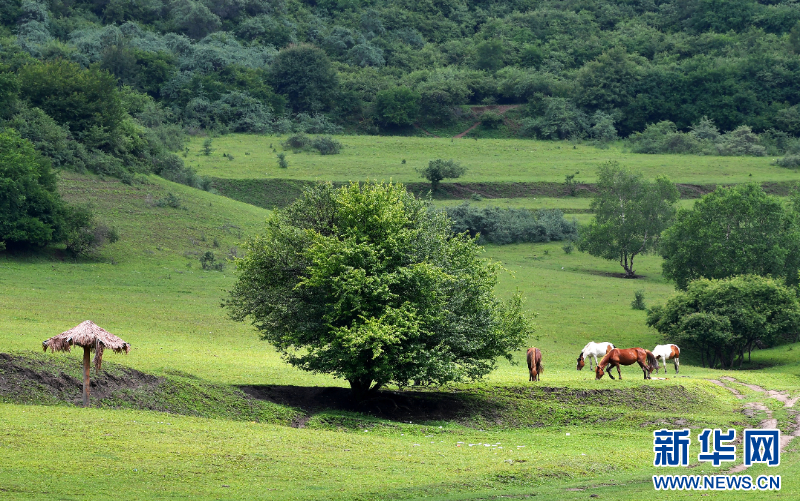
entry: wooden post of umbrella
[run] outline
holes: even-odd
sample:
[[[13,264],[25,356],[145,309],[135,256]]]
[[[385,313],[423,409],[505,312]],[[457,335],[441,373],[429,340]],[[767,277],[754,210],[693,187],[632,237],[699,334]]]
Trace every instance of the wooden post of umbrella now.
[[[89,403],[90,381],[90,353],[91,351],[89,347],[84,347],[83,362],[83,392],[82,397],[83,403],[83,407],[88,407]]]
[[[70,352],[73,344],[84,348],[83,360],[83,392],[82,399],[84,408],[89,406],[90,381],[90,357],[91,351],[95,351],[94,363],[96,371],[100,371],[104,349],[110,349],[116,353],[123,352],[127,354],[130,350],[130,344],[101,328],[92,322],[87,320],[75,327],[41,343],[46,352],[49,347],[52,352],[59,351]]]

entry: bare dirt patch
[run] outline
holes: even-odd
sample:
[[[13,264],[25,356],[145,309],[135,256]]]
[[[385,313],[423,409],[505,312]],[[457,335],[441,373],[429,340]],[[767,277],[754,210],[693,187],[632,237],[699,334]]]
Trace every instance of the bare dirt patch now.
[[[0,353],[0,397],[7,400],[24,403],[50,403],[65,402],[80,405],[82,401],[82,380],[77,377],[82,370],[82,366],[76,363],[74,368],[68,368],[56,361],[47,361],[27,358],[4,353]],[[161,379],[130,368],[117,366],[113,371],[102,371],[98,374],[92,372],[90,390],[91,402],[95,404],[116,394],[129,390],[157,389]]]

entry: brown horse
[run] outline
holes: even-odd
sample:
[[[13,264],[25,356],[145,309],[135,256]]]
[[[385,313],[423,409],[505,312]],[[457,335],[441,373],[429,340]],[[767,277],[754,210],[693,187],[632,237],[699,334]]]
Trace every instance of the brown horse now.
[[[653,353],[648,350],[639,347],[626,349],[613,349],[606,354],[597,366],[595,370],[597,380],[601,379],[608,368],[616,366],[620,380],[621,380],[620,366],[638,363],[642,369],[644,374],[644,379],[650,379],[650,373],[655,369],[657,362]],[[608,376],[614,379],[609,369]]]
[[[527,361],[530,375],[529,377],[529,381],[537,381],[540,379],[540,375],[543,371],[542,360],[542,356],[541,352],[538,348],[532,347],[527,350]]]

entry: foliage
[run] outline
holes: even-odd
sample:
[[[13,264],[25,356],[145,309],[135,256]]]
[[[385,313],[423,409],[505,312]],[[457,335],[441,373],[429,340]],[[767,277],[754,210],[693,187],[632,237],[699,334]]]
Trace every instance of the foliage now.
[[[431,182],[431,190],[435,192],[438,191],[439,184],[444,179],[460,178],[466,172],[466,168],[463,167],[458,163],[451,159],[446,161],[442,159],[437,159],[429,162],[428,166],[424,169],[418,169],[417,172],[424,178]]]
[[[224,269],[225,263],[221,261],[217,261],[213,252],[211,251],[206,251],[199,259],[203,270],[216,271],[221,271]]]
[[[483,113],[480,117],[480,121],[483,126],[494,129],[502,125],[504,121],[503,117],[500,113],[490,110]]]
[[[302,44],[281,49],[270,68],[269,79],[276,92],[285,96],[294,111],[315,112],[324,111],[332,106],[335,95],[338,90],[338,77],[333,69],[327,56],[323,50],[306,44]]]
[[[94,138],[94,143],[103,144],[108,141],[108,135],[113,133],[122,126],[125,111],[123,107],[115,78],[107,72],[97,68],[83,69],[77,64],[62,60],[27,65],[19,70],[20,95],[29,102],[31,106],[40,108],[58,123],[69,127],[70,131],[82,138]],[[96,138],[98,134],[105,137]]]
[[[800,168],[800,155],[786,155],[785,157],[779,158],[774,161],[774,164],[786,168],[795,169]]]
[[[348,380],[357,399],[364,398],[387,384],[409,385],[412,381],[429,384],[478,379],[493,369],[496,356],[511,357],[510,351],[518,348],[531,330],[523,313],[519,294],[505,304],[495,298],[493,291],[499,268],[478,258],[479,247],[466,235],[452,236],[446,215],[430,211],[425,203],[411,196],[402,185],[376,183],[354,184],[335,190],[329,183],[309,190],[287,210],[272,212],[263,234],[248,241],[246,257],[236,261],[240,276],[224,305],[235,320],[250,318],[264,339],[275,345],[288,363],[307,371],[329,373]]]
[[[567,221],[560,210],[543,210],[533,211],[525,209],[504,209],[497,207],[487,207],[479,208],[471,206],[467,201],[457,206],[446,208],[447,215],[452,221],[452,231],[457,234],[466,232],[473,237],[480,236],[480,240],[490,243],[502,245],[523,242],[543,242],[569,240],[577,238],[578,232],[576,222]]]
[[[401,86],[383,90],[377,93],[375,103],[377,116],[380,121],[386,124],[401,125],[410,125],[415,121],[419,113],[420,107],[420,94],[405,86]]]
[[[207,138],[203,143],[203,154],[207,156],[211,155],[212,151],[213,153],[213,147],[212,149],[213,142],[211,138]]]
[[[653,182],[646,181],[640,176],[620,167],[616,162],[610,162],[601,166],[598,175],[597,192],[592,198],[591,207],[596,216],[581,235],[578,247],[581,251],[610,260],[619,260],[627,278],[636,277],[633,266],[634,258],[639,254],[651,252],[657,249],[662,231],[668,227],[675,212],[674,205],[680,197],[677,188],[665,177],[659,177]]]
[[[64,242],[67,250],[75,256],[92,256],[103,246],[114,243],[119,240],[119,235],[116,229],[96,220],[90,206],[73,206],[68,208],[65,219],[66,227]]]
[[[646,310],[646,306],[644,300],[644,290],[636,290],[634,293],[634,299],[631,304],[632,309],[637,310]]]
[[[744,353],[757,344],[762,347],[773,346],[791,337],[796,341],[800,320],[800,308],[796,294],[777,280],[753,275],[742,275],[723,279],[698,279],[689,283],[685,290],[670,298],[665,305],[655,307],[648,312],[647,323],[666,336],[668,340],[700,352],[704,366],[714,367],[718,361],[723,369],[733,368],[735,355],[739,356],[739,367],[744,359]]]
[[[56,178],[47,159],[37,155],[31,142],[20,137],[16,131],[10,129],[0,133],[0,215],[0,241],[9,247],[32,246],[44,246],[62,238],[65,227],[65,214],[66,208],[56,189]]]
[[[664,257],[663,274],[666,278],[674,281],[679,289],[685,289],[691,281],[699,278],[720,279],[743,274],[769,275],[783,278],[790,284],[797,284],[797,271],[800,258],[800,236],[794,211],[785,209],[780,199],[765,193],[759,185],[752,183],[728,188],[721,187],[697,201],[691,210],[679,210],[674,225],[664,233],[660,253]]]
[[[281,168],[288,168],[288,161],[285,154],[281,152],[277,154],[278,163],[278,167]]]
[[[329,136],[310,137],[302,133],[288,137],[281,145],[285,148],[289,148],[295,151],[316,150],[322,155],[330,155],[337,154],[341,151],[342,145],[339,141]]]

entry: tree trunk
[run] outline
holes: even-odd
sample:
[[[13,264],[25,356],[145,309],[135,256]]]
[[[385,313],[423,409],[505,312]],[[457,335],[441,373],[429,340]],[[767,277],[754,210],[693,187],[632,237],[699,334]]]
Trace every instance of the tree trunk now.
[[[84,370],[83,385],[83,407],[89,407],[90,378],[90,347],[84,347],[83,366]]]
[[[360,378],[356,379],[348,380],[351,386],[352,396],[353,400],[357,402],[370,398],[376,394],[382,385],[379,382],[372,386],[373,380],[370,378]]]

